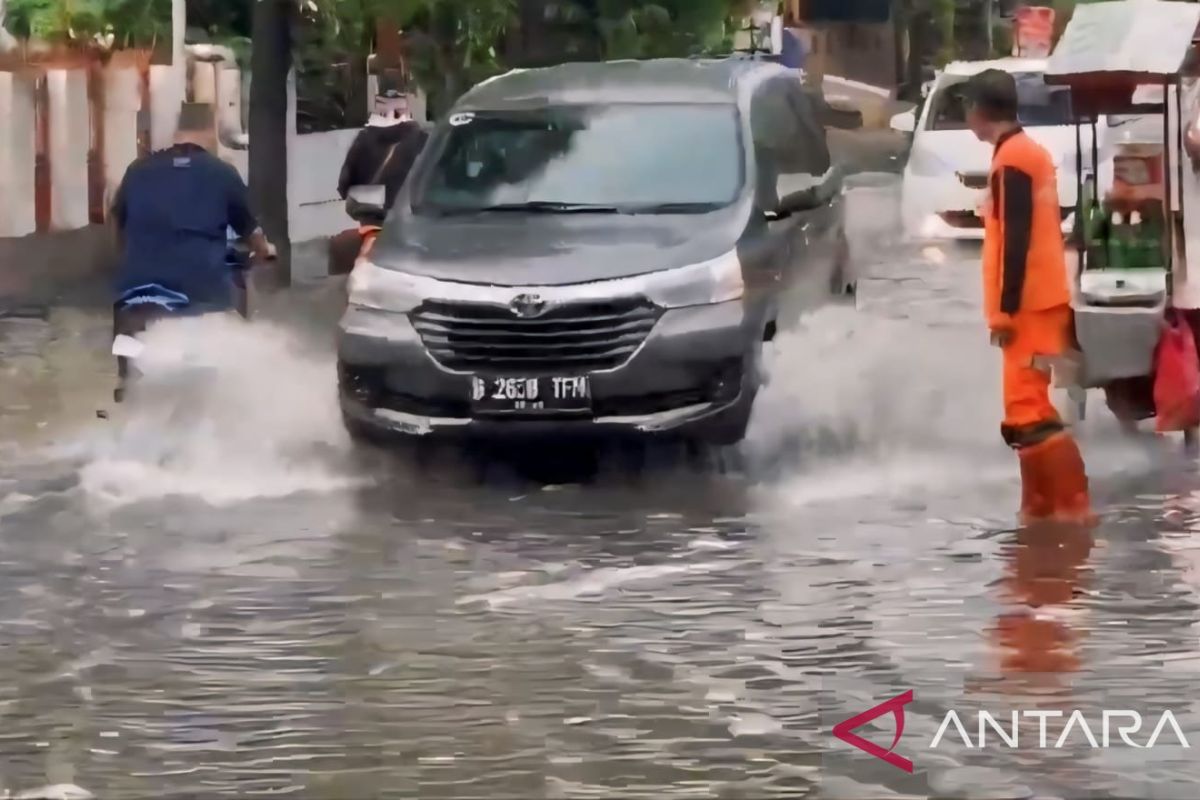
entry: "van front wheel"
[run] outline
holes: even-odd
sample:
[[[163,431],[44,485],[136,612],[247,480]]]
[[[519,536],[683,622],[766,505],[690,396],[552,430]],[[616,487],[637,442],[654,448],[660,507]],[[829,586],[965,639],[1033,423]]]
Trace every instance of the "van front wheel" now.
[[[838,236],[836,241],[831,283],[831,293],[836,297],[852,298],[856,296],[857,283],[853,274],[850,245],[844,230],[838,232]]]

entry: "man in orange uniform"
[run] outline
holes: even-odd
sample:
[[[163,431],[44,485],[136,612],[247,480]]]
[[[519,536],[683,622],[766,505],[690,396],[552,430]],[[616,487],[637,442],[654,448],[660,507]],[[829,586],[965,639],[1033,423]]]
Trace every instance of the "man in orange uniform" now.
[[[1086,519],[1089,515],[1088,483],[1081,455],[1051,400],[1051,360],[1063,356],[1072,344],[1072,317],[1055,165],[1048,153],[1022,130],[1018,118],[1018,96],[1015,78],[1001,70],[988,70],[972,78],[967,88],[969,127],[981,140],[995,145],[985,209],[985,235],[983,255],[984,308],[993,343],[1003,351],[1003,393],[1005,416],[1001,431],[1006,443],[1019,453],[1023,487],[1022,515],[1026,519]]]

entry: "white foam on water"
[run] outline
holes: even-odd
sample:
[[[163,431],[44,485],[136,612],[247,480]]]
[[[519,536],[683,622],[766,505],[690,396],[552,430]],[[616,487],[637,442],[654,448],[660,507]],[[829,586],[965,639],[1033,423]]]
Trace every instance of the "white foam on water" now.
[[[614,589],[633,583],[646,582],[653,583],[680,576],[721,572],[741,566],[742,562],[732,560],[674,564],[643,565],[627,567],[608,567],[592,569],[581,575],[564,580],[542,584],[521,586],[462,597],[458,605],[481,603],[492,609],[541,601],[554,600],[567,601],[599,597]]]
[[[340,421],[333,363],[307,349],[287,330],[262,321],[249,324],[239,318],[223,315],[162,321],[144,333],[145,353],[138,361],[142,371],[112,427],[84,446],[88,452],[80,483],[92,501],[118,505],[175,495],[191,496],[215,505],[308,492],[342,489],[359,481],[345,463],[351,447]]]

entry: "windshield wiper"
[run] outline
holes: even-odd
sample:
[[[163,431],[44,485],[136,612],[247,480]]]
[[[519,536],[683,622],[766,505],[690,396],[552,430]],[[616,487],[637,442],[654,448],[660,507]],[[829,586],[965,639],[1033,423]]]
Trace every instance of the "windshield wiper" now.
[[[664,203],[633,206],[626,207],[625,213],[634,214],[683,214],[711,212],[721,208],[721,204],[712,202],[668,202]]]
[[[486,206],[471,210],[475,212],[521,212],[555,214],[588,213],[614,214],[620,212],[616,206],[550,201],[530,201],[518,203],[505,203]]]

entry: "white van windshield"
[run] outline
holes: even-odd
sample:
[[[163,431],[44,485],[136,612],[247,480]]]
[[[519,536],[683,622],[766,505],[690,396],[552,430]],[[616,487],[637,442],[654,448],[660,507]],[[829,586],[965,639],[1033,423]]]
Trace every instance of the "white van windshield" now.
[[[1047,86],[1042,73],[1033,72],[1013,73],[1017,83],[1019,122],[1027,127],[1062,126],[1073,124],[1069,89]],[[966,130],[966,105],[963,92],[969,76],[945,76],[930,100],[932,104],[927,126],[929,130]]]

